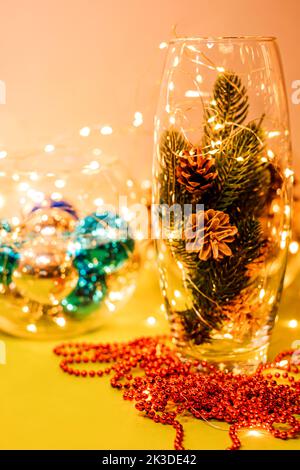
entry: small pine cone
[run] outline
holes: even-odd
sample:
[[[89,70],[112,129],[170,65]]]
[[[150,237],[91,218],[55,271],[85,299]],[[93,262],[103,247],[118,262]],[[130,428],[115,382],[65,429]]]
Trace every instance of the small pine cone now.
[[[201,152],[200,148],[193,148],[189,151],[184,151],[180,158],[179,163],[176,169],[176,173],[177,181],[186,188],[187,191],[191,193],[198,194],[203,193],[212,186],[212,181],[216,178],[217,174],[215,170],[215,159],[211,156],[204,156]]]
[[[237,227],[230,224],[229,215],[221,211],[210,209],[206,211],[199,211],[195,214],[191,214],[188,221],[185,232],[186,239],[192,247],[191,251],[199,252],[199,258],[204,261],[213,258],[216,260],[220,260],[224,258],[224,256],[231,256],[232,252],[228,244],[233,242],[238,231]]]

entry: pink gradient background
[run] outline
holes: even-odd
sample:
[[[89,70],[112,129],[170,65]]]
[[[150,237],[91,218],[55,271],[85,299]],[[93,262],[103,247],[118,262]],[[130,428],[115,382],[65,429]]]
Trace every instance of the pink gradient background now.
[[[145,119],[143,130],[136,142],[127,143],[126,136],[113,140],[113,150],[126,160],[134,175],[142,178],[150,175],[152,154],[152,127],[165,51],[158,48],[160,42],[169,39],[172,34],[172,26],[177,24],[177,34],[210,36],[233,35],[274,35],[278,37],[284,66],[291,118],[295,164],[300,153],[300,105],[293,105],[291,101],[291,82],[300,78],[300,2],[295,0],[192,0],[1,0],[0,46],[0,79],[7,83],[7,104],[0,106],[0,150],[19,150],[20,154],[29,150],[40,148],[65,133],[72,132],[86,125],[96,123],[110,124],[114,128],[130,124],[135,111],[141,111]]]

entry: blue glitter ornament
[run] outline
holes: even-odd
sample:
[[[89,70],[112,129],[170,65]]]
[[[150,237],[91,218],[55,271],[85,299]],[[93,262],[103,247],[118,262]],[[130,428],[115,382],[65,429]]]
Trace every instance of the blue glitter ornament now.
[[[0,281],[2,285],[8,286],[11,282],[13,272],[17,266],[19,259],[19,254],[13,250],[13,248],[7,245],[2,245],[0,248]]]
[[[107,291],[107,288],[104,276],[100,276],[94,273],[81,277],[80,277],[74,290],[62,301],[62,305],[66,313],[73,318],[80,319],[94,312],[98,308],[105,296]]]
[[[42,208],[56,208],[68,213],[75,219],[78,220],[79,218],[77,213],[72,204],[68,202],[63,200],[59,200],[57,201],[50,198],[46,199],[42,204],[37,205],[32,208],[31,212],[34,212]]]
[[[93,272],[100,274],[108,274],[114,272],[120,268],[128,258],[134,247],[134,240],[128,234],[128,225],[126,221],[116,214],[109,212],[100,213],[94,213],[80,221],[75,230],[75,239],[78,247],[74,263],[79,272],[80,276],[85,276],[86,273]]]

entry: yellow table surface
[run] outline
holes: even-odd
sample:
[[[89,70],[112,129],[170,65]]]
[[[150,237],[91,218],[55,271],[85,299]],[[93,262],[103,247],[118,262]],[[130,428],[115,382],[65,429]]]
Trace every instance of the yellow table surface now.
[[[168,426],[162,426],[142,417],[131,403],[123,400],[122,393],[111,388],[107,378],[97,379],[77,379],[62,373],[58,366],[58,359],[52,352],[52,348],[58,343],[23,340],[1,335],[0,339],[6,343],[7,365],[0,365],[0,418],[1,426],[0,449],[173,449],[174,430]],[[167,330],[167,323],[160,309],[162,301],[155,270],[148,269],[141,272],[136,292],[123,309],[117,313],[112,323],[97,332],[80,338],[92,342],[128,340],[138,336],[156,334]],[[284,291],[279,318],[274,331],[270,351],[270,358],[283,349],[291,347],[292,342],[300,338],[300,276],[289,289]],[[185,431],[185,444],[187,449],[225,449],[230,443],[226,424],[213,423],[223,429],[221,430],[195,419],[186,419],[184,423]],[[249,435],[247,430],[240,432],[244,449],[300,449],[300,439],[282,441],[261,433],[257,436]],[[290,329],[288,322],[292,319],[298,319],[299,327]],[[156,325],[149,326],[146,320],[150,315],[157,318]]]

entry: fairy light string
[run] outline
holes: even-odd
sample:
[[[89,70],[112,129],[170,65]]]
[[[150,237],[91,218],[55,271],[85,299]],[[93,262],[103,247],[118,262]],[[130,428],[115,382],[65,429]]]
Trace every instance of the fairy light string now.
[[[269,433],[275,437],[284,440],[297,437],[300,432],[300,422],[295,415],[300,414],[300,380],[298,376],[300,369],[293,361],[295,350],[289,350],[278,354],[272,362],[260,365],[254,374],[250,375],[233,373],[219,370],[216,366],[205,361],[181,360],[177,352],[170,344],[167,336],[143,337],[123,343],[101,343],[71,342],[63,343],[54,348],[54,353],[61,358],[60,369],[71,376],[92,379],[110,375],[110,383],[112,387],[122,391],[124,400],[131,401],[139,412],[156,423],[172,426],[175,430],[174,449],[184,451],[184,429],[180,418],[188,416],[208,422],[212,419],[229,424],[229,434],[231,441],[230,450],[237,450],[242,446],[238,434],[241,429],[250,429],[254,434],[258,430]]]

